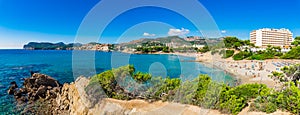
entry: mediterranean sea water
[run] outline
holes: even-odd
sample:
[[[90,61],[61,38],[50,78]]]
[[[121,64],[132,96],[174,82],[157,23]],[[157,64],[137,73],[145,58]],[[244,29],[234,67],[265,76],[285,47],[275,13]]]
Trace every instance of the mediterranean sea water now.
[[[84,51],[76,51],[76,57],[73,51],[49,50],[0,50],[0,114],[18,114],[16,110],[16,102],[13,97],[8,95],[7,91],[12,81],[16,81],[19,87],[22,87],[23,79],[30,76],[30,71],[38,72],[52,76],[61,83],[72,82],[80,75],[88,77],[92,76],[97,73],[100,73],[106,70],[130,64],[134,65],[137,71],[146,72],[150,73],[154,76],[158,76],[176,78],[180,78],[183,80],[188,80],[193,79],[200,74],[209,74],[212,78],[212,79],[228,83],[235,81],[229,74],[227,74],[220,70],[207,67],[202,64],[197,62],[193,62],[194,58],[174,55],[163,55],[141,54],[127,54],[115,52],[106,52]]]

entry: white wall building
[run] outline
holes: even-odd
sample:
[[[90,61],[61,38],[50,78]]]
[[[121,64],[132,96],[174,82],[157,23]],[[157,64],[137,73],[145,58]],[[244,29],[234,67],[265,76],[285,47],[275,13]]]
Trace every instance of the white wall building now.
[[[265,28],[263,29],[255,30],[250,33],[250,42],[254,44],[256,45],[254,46],[264,47],[268,46],[268,45],[284,47],[289,46],[291,45],[293,38],[293,34],[287,29],[275,29]]]

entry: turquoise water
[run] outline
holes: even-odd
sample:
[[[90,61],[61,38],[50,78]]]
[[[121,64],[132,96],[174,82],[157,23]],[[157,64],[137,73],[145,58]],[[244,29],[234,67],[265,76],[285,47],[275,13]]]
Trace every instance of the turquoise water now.
[[[16,81],[21,87],[22,79],[30,76],[30,71],[38,72],[49,75],[60,81],[60,83],[72,82],[77,76],[82,75],[89,77],[96,73],[100,73],[106,70],[117,67],[129,64],[133,64],[137,70],[135,71],[148,72],[155,76],[160,76],[165,77],[169,76],[172,78],[181,78],[184,80],[193,79],[200,74],[209,74],[215,80],[227,82],[233,81],[232,77],[220,70],[208,68],[200,63],[190,61],[195,59],[194,58],[178,56],[176,55],[164,55],[128,54],[113,52],[104,52],[82,51],[76,51],[76,56],[74,56],[72,51],[43,51],[33,50],[35,51],[27,50],[0,50],[0,114],[12,114],[16,110],[15,101],[12,96],[8,96],[6,92],[8,88],[11,81]]]

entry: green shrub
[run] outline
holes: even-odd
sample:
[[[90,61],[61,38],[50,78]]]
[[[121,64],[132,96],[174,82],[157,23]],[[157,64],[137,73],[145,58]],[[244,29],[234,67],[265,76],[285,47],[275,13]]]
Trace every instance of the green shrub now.
[[[108,97],[118,99],[129,99],[123,93],[122,95],[123,90],[119,89],[117,90],[116,88],[118,84],[117,85],[117,80],[121,81],[122,80],[129,76],[132,76],[135,70],[133,66],[132,65],[129,65],[106,71],[96,75],[92,77],[86,89],[87,92],[90,92],[101,87],[104,92]],[[120,93],[117,93],[118,92]]]
[[[182,84],[177,91],[176,96],[174,101],[177,102],[185,104],[192,104],[194,103],[194,99],[196,94],[196,92],[198,85],[198,81],[199,80],[195,79],[191,81],[188,80],[182,83]]]
[[[175,78],[171,79],[169,77],[167,78],[166,78],[157,91],[156,93],[155,91],[155,96],[158,97],[162,97],[163,102],[164,101],[168,100],[172,100],[175,98],[171,96],[175,95],[176,90],[180,87],[181,81],[179,78]],[[170,93],[173,92],[173,94]],[[162,94],[167,94],[165,95]]]
[[[211,50],[209,48],[206,44],[204,47],[198,50],[198,52],[205,53]]]
[[[269,90],[266,85],[256,84],[244,84],[246,85],[242,85],[232,88],[227,88],[221,92],[220,97],[220,105],[219,109],[224,112],[226,112],[236,114],[242,110],[247,104],[247,100],[248,102],[251,98],[255,98],[260,95],[265,95],[269,94]]]
[[[288,52],[281,57],[281,58],[286,59],[300,59],[300,46],[296,46],[298,47],[293,48]]]
[[[194,104],[197,105],[201,105],[201,103],[205,100],[203,100],[205,96],[209,85],[212,81],[210,77],[207,75],[199,75],[198,79],[197,77],[198,83],[196,94],[194,98],[195,98],[195,100]]]
[[[247,102],[245,98],[236,96],[237,95],[231,95],[225,102],[220,104],[220,108],[222,112],[235,114],[235,115],[239,113],[246,105],[246,101]]]
[[[236,60],[242,60],[247,58],[253,54],[251,52],[243,51],[242,51],[238,53],[233,56],[233,59]]]
[[[213,55],[217,53],[219,53],[219,51],[217,50],[212,50],[211,53]]]
[[[218,53],[223,56],[221,57],[224,58],[229,58],[229,57],[233,56],[234,52],[234,50],[222,50]]]
[[[251,56],[247,59],[252,60],[263,60],[268,59],[266,55],[264,54],[255,54]]]
[[[279,107],[283,109],[287,109],[285,110],[292,112],[290,113],[299,114],[300,112],[300,89],[293,84],[295,83],[290,83],[291,86],[285,90],[281,91],[283,92],[278,93],[277,99],[276,100]]]
[[[135,80],[140,83],[143,83],[151,79],[153,77],[151,75],[147,73],[137,72],[137,73],[133,75],[134,80]]]

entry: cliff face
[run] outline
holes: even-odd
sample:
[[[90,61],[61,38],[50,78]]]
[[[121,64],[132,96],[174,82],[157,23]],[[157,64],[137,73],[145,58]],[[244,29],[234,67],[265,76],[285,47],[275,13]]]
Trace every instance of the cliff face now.
[[[67,113],[75,115],[87,115],[89,112],[89,108],[88,106],[89,102],[85,96],[84,98],[85,94],[84,87],[88,84],[89,80],[87,78],[83,77],[79,77],[75,83],[68,84],[64,84],[61,90],[61,93],[59,94],[55,100],[57,105],[59,105],[54,109],[56,109],[58,114],[64,112],[62,111],[67,111]]]

